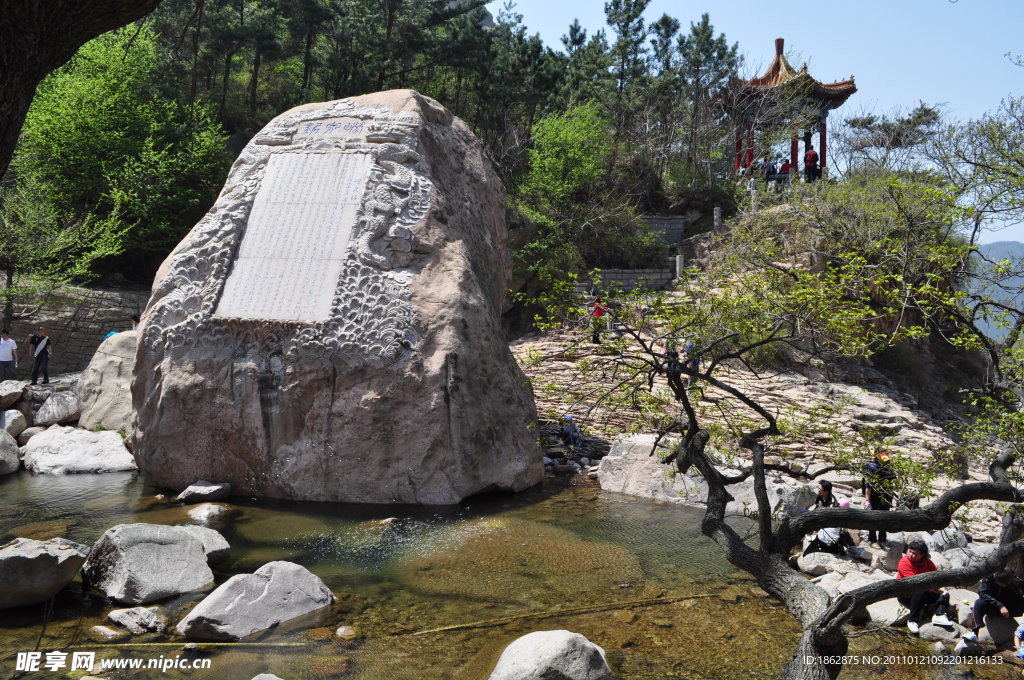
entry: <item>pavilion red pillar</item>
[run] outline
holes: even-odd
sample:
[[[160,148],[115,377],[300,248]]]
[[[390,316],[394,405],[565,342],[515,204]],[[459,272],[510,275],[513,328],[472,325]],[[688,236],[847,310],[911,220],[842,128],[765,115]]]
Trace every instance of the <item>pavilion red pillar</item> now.
[[[741,166],[742,150],[742,145],[743,127],[737,126],[736,134],[734,166],[734,173],[738,174],[738,172]]]
[[[747,131],[747,143],[745,163],[745,167],[749,169],[753,163],[754,151],[754,122],[750,120]]]
[[[820,121],[819,146],[819,178],[826,179],[826,121],[824,118]]]
[[[799,147],[798,134],[794,132],[791,142],[790,158],[791,166],[791,172],[799,173],[798,165]]]

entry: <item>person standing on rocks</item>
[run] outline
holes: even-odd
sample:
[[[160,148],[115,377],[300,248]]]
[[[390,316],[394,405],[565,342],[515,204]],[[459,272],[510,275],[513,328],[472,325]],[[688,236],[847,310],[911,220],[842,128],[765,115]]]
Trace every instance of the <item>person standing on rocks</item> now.
[[[819,157],[813,146],[808,144],[808,149],[804,157],[805,173],[805,182],[812,183],[820,178],[820,172],[818,167]]]
[[[52,343],[47,335],[47,331],[44,327],[40,327],[35,335],[31,336],[29,340],[29,350],[33,356],[33,360],[31,378],[31,384],[36,385],[40,372],[43,376],[42,384],[49,384],[48,371],[48,361],[52,353]]]
[[[3,329],[0,333],[0,381],[17,379],[17,345],[15,341],[9,337],[9,333],[7,329]]]
[[[891,510],[892,501],[896,476],[891,467],[891,458],[887,451],[877,451],[874,460],[865,467],[865,476],[861,483],[865,498],[864,510],[886,511]],[[868,541],[878,547],[887,540],[887,534],[883,529],[877,532],[873,529],[869,529]]]
[[[974,603],[972,608],[974,620],[973,633],[964,638],[977,640],[977,635],[984,622],[984,617],[999,615],[1007,619],[1019,617],[1024,615],[1024,580],[1012,570],[1005,569],[981,581],[978,588],[978,597]]]
[[[910,612],[907,625],[910,632],[915,634],[919,632],[921,619],[926,607],[932,604],[938,605],[931,621],[934,625],[951,626],[952,622],[946,616],[949,603],[949,595],[944,587],[934,590],[928,590],[919,592],[910,597],[900,595],[897,599],[900,604],[908,608]],[[929,557],[929,548],[922,540],[914,540],[908,544],[906,552],[899,562],[897,570],[897,578],[905,578],[938,570]]]
[[[591,314],[592,320],[592,344],[600,344],[600,332],[604,322],[602,318],[609,310],[604,304],[601,297],[597,297]]]

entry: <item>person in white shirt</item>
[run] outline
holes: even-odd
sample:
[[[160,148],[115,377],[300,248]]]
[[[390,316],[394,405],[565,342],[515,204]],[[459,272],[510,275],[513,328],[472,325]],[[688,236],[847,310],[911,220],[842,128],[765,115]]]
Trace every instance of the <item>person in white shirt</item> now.
[[[9,380],[16,380],[17,376],[17,354],[16,356],[17,345],[15,341],[9,337],[9,333],[7,329],[3,329],[0,333],[0,381]]]

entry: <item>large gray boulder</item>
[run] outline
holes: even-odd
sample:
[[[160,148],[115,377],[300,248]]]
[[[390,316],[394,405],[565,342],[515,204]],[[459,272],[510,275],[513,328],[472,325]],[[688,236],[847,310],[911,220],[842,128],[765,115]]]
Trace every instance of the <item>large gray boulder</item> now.
[[[0,430],[0,476],[10,474],[19,470],[21,463],[19,453],[19,448],[15,439],[5,431]]]
[[[10,409],[5,411],[0,411],[0,430],[5,431],[13,437],[17,438],[28,426],[26,417],[21,411],[14,409]]]
[[[24,447],[23,456],[25,468],[36,473],[54,474],[95,473],[137,470],[134,456],[126,449],[123,438],[115,432],[107,431],[94,432],[71,427],[53,426],[32,437]]]
[[[190,532],[178,527],[149,524],[128,524],[116,526],[106,531],[93,547],[82,574],[89,584],[115,601],[124,604],[142,604],[161,600],[208,586],[215,580],[208,564],[203,543]]]
[[[131,381],[134,369],[137,338],[137,331],[126,331],[113,334],[102,342],[76,384],[75,391],[81,407],[80,426],[89,430],[101,424],[105,429],[131,431],[133,416],[131,393]]]
[[[81,408],[77,397],[72,390],[52,392],[36,413],[33,419],[33,424],[43,426],[60,423],[70,423],[78,420],[81,412]]]
[[[333,594],[318,577],[299,565],[290,562],[279,561],[266,564],[251,574],[240,574],[232,577],[201,601],[175,628],[179,633],[192,640],[237,640],[295,618],[329,606],[334,600]]]
[[[10,408],[21,399],[25,388],[28,384],[28,381],[9,380],[0,382],[0,410],[6,410]]]
[[[45,541],[17,538],[0,548],[0,609],[4,609],[47,601],[71,581],[85,562],[89,551],[87,547],[62,538],[56,538]]]
[[[650,455],[655,439],[654,435],[638,435],[614,442],[608,454],[599,463],[598,478],[602,490],[700,507],[707,505],[708,487],[703,478],[694,469],[686,474],[670,474],[674,469],[661,463],[657,455]],[[776,516],[795,516],[814,503],[815,492],[808,485],[796,482],[781,475],[769,474],[766,483],[772,514]],[[752,477],[744,482],[730,486],[729,492],[735,498],[727,506],[727,513],[746,514],[757,510]]]
[[[565,630],[533,632],[517,639],[505,648],[488,680],[602,680],[613,677],[602,648],[592,643],[582,635]]]
[[[230,482],[235,494],[307,500],[379,503],[449,504],[485,490],[521,490],[540,482],[543,474],[531,388],[508,350],[499,319],[511,273],[501,182],[469,128],[434,101],[407,89],[303,106],[275,118],[242,150],[215,205],[160,267],[141,326],[132,396],[139,423],[133,448],[147,482],[180,490],[198,478]]]

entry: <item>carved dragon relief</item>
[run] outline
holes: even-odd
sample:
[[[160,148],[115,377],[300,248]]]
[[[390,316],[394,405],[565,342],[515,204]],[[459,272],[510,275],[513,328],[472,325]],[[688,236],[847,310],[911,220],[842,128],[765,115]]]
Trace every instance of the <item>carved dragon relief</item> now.
[[[358,107],[351,98],[275,119],[247,146],[231,170],[226,187],[209,213],[201,220],[173,256],[167,273],[154,292],[142,339],[149,350],[180,355],[192,347],[231,347],[236,356],[250,353],[281,354],[290,358],[325,356],[342,359],[350,365],[393,365],[407,356],[419,339],[413,325],[415,310],[410,303],[411,273],[400,271],[411,264],[415,243],[414,229],[429,213],[431,184],[427,176],[427,164],[415,149],[421,119],[410,113],[393,114],[384,106]],[[213,316],[271,155],[286,151],[310,153],[370,153],[372,163],[366,191],[348,247],[348,255],[335,289],[328,322],[268,322],[252,319],[224,319]],[[303,124],[342,115],[367,121],[365,138],[294,138]]]

